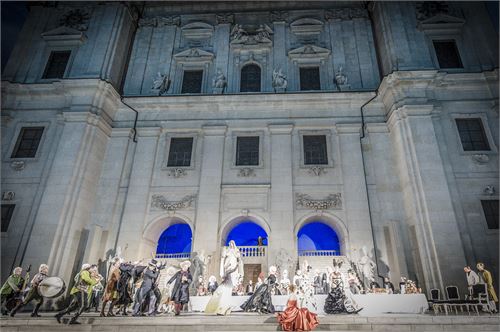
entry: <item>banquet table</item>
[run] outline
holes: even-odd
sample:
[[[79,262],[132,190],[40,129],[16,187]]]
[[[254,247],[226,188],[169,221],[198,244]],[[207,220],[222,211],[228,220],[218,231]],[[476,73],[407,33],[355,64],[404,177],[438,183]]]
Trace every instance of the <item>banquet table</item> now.
[[[423,294],[358,294],[351,297],[359,307],[364,308],[358,314],[362,316],[372,316],[390,313],[419,314],[424,313],[428,306],[427,297]],[[211,296],[190,296],[191,311],[203,312]],[[327,295],[315,295],[315,306],[311,304],[306,307],[311,311],[322,315],[326,314],[323,310],[324,305]],[[289,296],[285,295],[273,295],[272,301],[276,311],[283,311]],[[232,311],[241,311],[240,307],[250,296],[231,296],[231,303]]]

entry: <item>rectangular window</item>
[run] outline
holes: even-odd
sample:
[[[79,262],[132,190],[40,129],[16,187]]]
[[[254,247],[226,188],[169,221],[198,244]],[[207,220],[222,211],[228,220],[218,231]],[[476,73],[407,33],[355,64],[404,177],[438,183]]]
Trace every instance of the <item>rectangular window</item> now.
[[[169,154],[167,166],[170,167],[189,167],[191,163],[191,158],[193,143],[193,137],[186,137],[184,138],[171,138]]]
[[[439,67],[444,69],[447,68],[463,68],[459,53],[456,44],[455,40],[442,40],[436,41],[436,39],[433,43],[437,59],[438,59]]]
[[[44,127],[23,127],[20,132],[13,152],[10,158],[35,158],[36,154],[44,129]]]
[[[481,200],[482,207],[483,209],[487,224],[489,229],[499,229],[499,200]]]
[[[311,135],[305,136],[304,134],[303,138],[304,160],[304,165],[327,165],[328,163],[327,150],[326,135]]]
[[[237,137],[236,165],[237,166],[255,166],[259,165],[259,136],[252,136],[250,137]]]
[[[184,71],[184,75],[182,84],[182,88],[181,93],[201,93],[203,75],[203,71],[201,70],[198,70],[194,71]]]
[[[300,90],[320,90],[320,80],[319,67],[303,67],[305,68],[300,68]]]
[[[63,78],[71,53],[71,51],[53,51],[50,55],[42,78],[51,79]]]
[[[489,151],[490,147],[486,136],[482,122],[481,118],[473,118],[471,119],[456,119],[457,129],[458,127],[459,134],[464,151]]]
[[[1,207],[1,232],[7,232],[13,213],[14,212],[15,204],[2,204]]]

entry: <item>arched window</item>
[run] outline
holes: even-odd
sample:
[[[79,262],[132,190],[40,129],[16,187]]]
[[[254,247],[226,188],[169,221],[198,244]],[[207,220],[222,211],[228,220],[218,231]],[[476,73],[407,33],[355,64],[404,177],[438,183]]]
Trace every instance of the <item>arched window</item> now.
[[[237,225],[231,230],[227,236],[226,241],[226,245],[228,245],[230,240],[234,240],[237,246],[255,246],[259,245],[259,236],[262,241],[262,245],[267,246],[268,243],[267,238],[267,233],[262,227],[251,221],[243,221]]]
[[[244,66],[241,70],[240,92],[261,92],[261,70],[259,66],[255,64],[249,64]]]
[[[191,252],[192,234],[191,227],[187,224],[174,224],[169,227],[162,233],[158,242],[157,250],[156,254],[170,254],[189,253]]]
[[[340,244],[339,239],[335,231],[331,227],[320,221],[314,221],[303,226],[299,231],[297,235],[298,241],[298,247],[299,255],[315,255],[310,251],[331,251],[329,252],[325,252],[324,255],[340,255]]]

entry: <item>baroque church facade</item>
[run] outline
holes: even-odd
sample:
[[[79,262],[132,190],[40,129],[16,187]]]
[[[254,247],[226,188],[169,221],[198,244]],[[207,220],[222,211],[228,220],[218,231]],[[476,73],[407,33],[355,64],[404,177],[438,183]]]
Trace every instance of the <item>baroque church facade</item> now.
[[[245,221],[258,225],[267,235],[264,249],[245,248],[245,263],[259,265],[261,271],[285,260],[292,272],[304,255],[330,263],[333,255],[342,255],[355,262],[365,253],[377,263],[376,275],[416,279],[425,290],[465,284],[462,268],[482,260],[498,277],[498,113],[498,35],[482,2],[308,2],[216,2],[203,4],[186,2],[60,2],[33,4],[2,77],[2,280],[18,265],[49,263],[51,274],[69,280],[82,263],[104,260],[119,250],[128,261],[155,257],[161,234],[175,224],[188,225],[192,234],[191,251],[157,256],[168,259],[185,258],[202,251],[207,259],[208,273],[217,275],[221,251],[232,229]],[[338,235],[339,249],[335,252],[299,251],[297,234],[306,224],[320,221]]]

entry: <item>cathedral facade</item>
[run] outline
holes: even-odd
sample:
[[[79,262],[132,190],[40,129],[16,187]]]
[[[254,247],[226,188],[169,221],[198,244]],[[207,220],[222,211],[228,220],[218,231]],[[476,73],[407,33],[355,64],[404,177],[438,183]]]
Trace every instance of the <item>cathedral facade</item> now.
[[[264,242],[244,247],[244,263],[263,272],[271,265],[285,262],[292,271],[301,259],[329,262],[339,254],[357,263],[364,255],[376,262],[375,275],[416,279],[425,290],[453,285],[465,286],[462,268],[482,260],[498,277],[498,134],[498,37],[484,4],[475,2],[308,2],[215,2],[211,3],[171,2],[31,3],[29,14],[2,77],[2,281],[17,265],[48,263],[51,273],[68,281],[83,262],[104,261],[119,250],[126,260],[148,259],[154,256],[173,260],[203,253],[209,274],[218,274],[221,250],[233,229],[243,223],[253,223],[265,232]],[[301,249],[298,236],[302,228],[316,221],[328,226],[339,237],[337,250]],[[157,251],[163,232],[178,224],[190,226],[189,249],[165,253]]]

